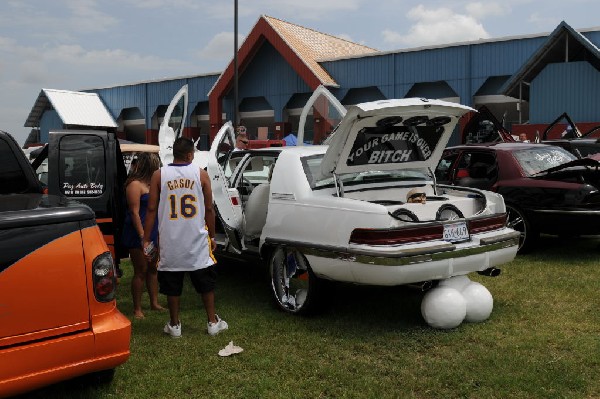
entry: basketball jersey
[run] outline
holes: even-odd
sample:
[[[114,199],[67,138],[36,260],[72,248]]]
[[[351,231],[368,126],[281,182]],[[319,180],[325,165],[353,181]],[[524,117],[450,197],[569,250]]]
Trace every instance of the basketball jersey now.
[[[161,168],[161,188],[158,212],[160,257],[158,269],[162,271],[190,271],[208,267],[216,262],[211,251],[209,236],[206,230],[204,200],[201,184],[199,166],[192,164],[171,164]]]

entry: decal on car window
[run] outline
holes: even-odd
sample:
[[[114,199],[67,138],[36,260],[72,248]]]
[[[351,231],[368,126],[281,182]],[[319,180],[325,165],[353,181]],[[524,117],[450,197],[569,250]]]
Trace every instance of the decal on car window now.
[[[572,154],[561,148],[555,147],[542,147],[538,148],[532,148],[514,152],[515,157],[523,169],[527,176],[531,176],[556,166],[564,164],[574,160],[576,157]]]
[[[106,185],[105,154],[103,139],[94,135],[77,134],[64,136],[60,141],[59,169],[60,189],[63,195],[70,197],[90,197],[99,196],[104,193]]]

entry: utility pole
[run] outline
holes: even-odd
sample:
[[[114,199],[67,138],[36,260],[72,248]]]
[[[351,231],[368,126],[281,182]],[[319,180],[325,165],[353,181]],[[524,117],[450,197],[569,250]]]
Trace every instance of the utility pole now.
[[[238,53],[238,0],[234,0],[234,99],[233,116],[233,120],[235,127],[239,126],[238,114],[238,105],[239,101],[238,96],[238,61],[237,57]]]

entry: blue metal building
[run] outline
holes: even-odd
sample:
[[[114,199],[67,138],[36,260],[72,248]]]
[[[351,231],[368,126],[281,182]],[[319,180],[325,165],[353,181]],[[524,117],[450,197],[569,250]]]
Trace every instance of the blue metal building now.
[[[280,137],[296,129],[301,108],[312,91],[320,84],[326,85],[344,105],[385,98],[422,97],[445,99],[476,107],[484,105],[514,130],[530,130],[549,123],[566,111],[577,124],[600,124],[600,28],[577,31],[562,21],[551,34],[545,34],[485,40],[388,52],[382,52],[267,16],[261,16],[238,52],[239,90],[238,123],[246,125],[252,137],[268,131],[269,137]],[[98,94],[117,124],[120,137],[137,142],[156,143],[159,126],[169,101],[184,83],[189,85],[189,110],[184,134],[200,140],[200,146],[205,149],[220,126],[234,115],[233,60],[222,74],[198,75],[87,90]],[[51,110],[36,102],[25,126],[41,128],[42,142],[49,129],[69,128],[60,118],[43,116]],[[451,143],[456,144],[460,139],[456,134]]]

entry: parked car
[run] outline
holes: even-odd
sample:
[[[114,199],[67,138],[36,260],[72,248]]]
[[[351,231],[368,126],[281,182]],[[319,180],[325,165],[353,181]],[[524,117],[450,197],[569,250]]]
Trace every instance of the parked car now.
[[[547,127],[542,134],[541,139],[542,143],[559,146],[572,153],[579,158],[583,158],[588,157],[600,160],[600,139],[593,137],[597,132],[600,127],[594,127],[587,132],[582,133],[567,113],[563,113],[551,123]],[[558,123],[564,120],[566,121],[566,127],[564,128]]]
[[[572,153],[579,158],[589,157],[600,160],[600,139],[595,137],[600,129],[600,126],[596,126],[584,133],[580,132],[578,128],[567,113],[563,113],[546,127],[548,128],[529,141],[536,143],[541,143],[559,146]],[[520,142],[517,136],[513,136],[491,112],[487,107],[483,106],[479,108],[477,113],[471,115],[462,132],[462,144],[476,144],[496,142]],[[566,127],[559,123],[564,120],[566,123]]]
[[[116,269],[113,259],[95,219],[95,213],[87,206],[58,196],[44,195],[42,186],[25,156],[11,136],[0,131],[0,397],[15,395],[78,376],[93,373],[111,379],[116,367],[128,360],[131,329],[130,321],[116,308]]]
[[[119,143],[115,133],[110,131],[88,130],[59,130],[49,132],[48,142],[31,163],[38,176],[42,176],[42,171],[46,171],[45,176],[47,193],[75,200],[88,206],[96,213],[96,219],[118,268],[120,259],[128,256],[126,250],[120,244],[121,233],[125,212],[124,189],[123,185],[127,174]]]
[[[437,185],[432,172],[459,118],[471,108],[438,100],[412,99],[378,101],[351,106],[348,111],[324,89],[320,92],[334,105],[327,107],[329,119],[342,120],[327,141],[328,145],[279,147],[257,150],[234,151],[234,130],[231,123],[226,123],[217,134],[209,152],[208,169],[221,230],[217,237],[220,253],[247,259],[259,257],[268,263],[274,300],[282,310],[292,313],[306,313],[318,307],[324,280],[387,286],[410,284],[430,285],[474,272],[497,276],[499,266],[514,259],[517,251],[518,233],[506,226],[506,209],[501,195],[480,190]],[[301,115],[298,143],[302,141],[305,120],[315,106],[323,107],[318,91],[312,96]],[[415,189],[426,197],[426,203],[410,203],[406,195]],[[422,313],[430,325],[440,327],[429,317],[426,305]],[[331,115],[335,108],[341,115],[337,118]],[[491,301],[488,313],[476,322],[487,318],[491,309]]]
[[[556,235],[577,235],[600,234],[600,162],[590,158],[579,158],[560,147],[545,144],[516,142],[514,143],[496,143],[450,147],[445,150],[435,172],[438,183],[493,191],[503,196],[508,212],[508,225],[521,233],[519,251],[524,252],[531,249],[540,233]]]
[[[596,138],[588,138],[580,137],[582,138],[564,139],[544,140],[542,143],[561,147],[579,158],[583,158],[587,157],[600,160],[600,139]]]

